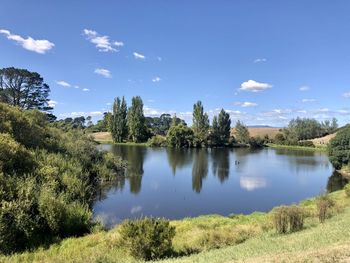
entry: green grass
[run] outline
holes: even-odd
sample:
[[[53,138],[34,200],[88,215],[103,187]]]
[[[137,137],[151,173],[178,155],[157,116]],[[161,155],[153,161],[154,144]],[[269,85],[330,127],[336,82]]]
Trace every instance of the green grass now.
[[[216,215],[209,215],[172,221],[172,225],[176,226],[176,234],[173,243],[176,254],[185,256],[164,260],[159,262],[226,262],[241,260],[255,262],[288,262],[292,261],[303,262],[311,258],[329,259],[328,262],[334,262],[339,259],[350,255],[350,199],[346,197],[344,191],[339,191],[329,195],[337,204],[332,211],[333,217],[327,220],[325,224],[320,224],[316,216],[315,198],[303,201],[299,205],[305,209],[309,215],[306,220],[304,230],[291,234],[279,235],[273,230],[270,218],[272,213],[254,213],[250,215],[235,215],[228,217]],[[0,262],[84,262],[139,262],[128,256],[124,250],[119,245],[120,236],[117,227],[107,232],[100,232],[88,235],[84,237],[66,239],[59,243],[51,245],[48,249],[40,248],[32,252],[26,252],[9,256],[0,256]]]
[[[287,149],[296,150],[313,151],[318,151],[325,152],[327,151],[327,147],[325,146],[311,147],[299,146],[285,145],[273,144],[271,143],[267,145],[269,147],[279,149]]]

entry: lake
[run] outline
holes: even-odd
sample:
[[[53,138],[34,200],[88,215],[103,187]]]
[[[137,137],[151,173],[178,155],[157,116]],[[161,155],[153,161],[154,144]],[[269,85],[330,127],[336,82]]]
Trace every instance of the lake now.
[[[224,148],[200,149],[151,148],[140,146],[109,145],[99,145],[102,149],[113,152],[128,162],[128,167],[125,177],[121,177],[112,183],[105,184],[101,188],[93,206],[94,216],[101,219],[108,228],[128,218],[139,218],[144,216],[163,217],[171,219],[177,219],[208,214],[218,214],[225,215],[242,213],[247,214],[256,211],[268,211],[275,206],[295,203],[307,198],[315,196],[326,190],[331,191],[340,189],[346,182],[341,176],[335,173],[325,153],[268,148],[257,150],[252,150],[247,148],[233,149]]]

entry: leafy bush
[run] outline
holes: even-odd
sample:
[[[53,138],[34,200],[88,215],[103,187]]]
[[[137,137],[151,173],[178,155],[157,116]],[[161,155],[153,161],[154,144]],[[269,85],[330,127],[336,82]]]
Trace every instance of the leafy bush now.
[[[120,227],[121,240],[122,244],[129,252],[133,257],[140,259],[149,260],[161,258],[167,256],[171,252],[172,248],[172,240],[175,235],[175,227],[170,226],[169,221],[164,219],[144,218],[145,219],[134,220],[130,220],[124,221]]]
[[[180,148],[183,147],[190,147],[193,145],[194,135],[193,130],[190,128],[182,124],[172,126],[169,130],[167,134],[167,142],[169,146]]]
[[[311,141],[300,141],[299,143],[298,141],[298,146],[307,147],[315,147],[314,143]]]
[[[160,135],[156,135],[154,136],[148,140],[147,144],[152,147],[163,147],[167,146],[167,142],[166,137]]]
[[[91,205],[98,183],[103,179],[114,177],[125,168],[120,159],[111,154],[97,150],[95,143],[77,130],[73,132],[66,132],[50,127],[45,114],[38,111],[24,111],[17,108],[0,103],[0,253],[11,253],[34,247],[59,238],[70,236],[79,236],[89,232],[93,229]]]
[[[295,206],[282,206],[275,209],[273,215],[273,220],[275,228],[278,233],[283,234],[287,233],[288,231],[293,232],[301,230],[303,228],[305,213],[303,209],[299,207]]]
[[[350,125],[349,125],[337,132],[336,136],[330,141],[329,146],[328,153],[329,151],[329,157],[330,161],[336,169],[340,169],[344,166],[349,164],[350,162]]]
[[[319,220],[322,224],[329,216],[329,209],[333,207],[335,205],[334,201],[330,198],[328,194],[323,194],[318,197],[316,203]]]
[[[350,198],[350,183],[348,183],[344,188],[345,192],[348,198],[349,196]]]

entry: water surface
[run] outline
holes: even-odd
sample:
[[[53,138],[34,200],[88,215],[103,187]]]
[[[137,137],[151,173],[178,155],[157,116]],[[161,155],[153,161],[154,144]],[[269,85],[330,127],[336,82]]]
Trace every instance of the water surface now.
[[[94,216],[102,219],[107,226],[111,226],[127,218],[137,218],[144,216],[165,217],[171,219],[176,219],[207,214],[215,214],[228,215],[232,213],[242,213],[246,214],[256,211],[267,211],[276,205],[291,204],[316,195],[327,189],[331,191],[339,189],[345,182],[335,173],[332,177],[333,169],[324,153],[309,152],[280,149],[264,149],[260,150],[217,148],[213,149],[193,149],[149,148],[140,146],[102,145],[101,147],[121,157],[128,162],[128,168],[125,176],[112,183],[103,186],[97,199],[94,204]]]

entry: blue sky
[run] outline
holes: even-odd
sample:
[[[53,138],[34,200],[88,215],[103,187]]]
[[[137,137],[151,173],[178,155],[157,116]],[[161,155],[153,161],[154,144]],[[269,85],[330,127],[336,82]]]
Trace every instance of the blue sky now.
[[[149,116],[175,112],[190,123],[193,103],[200,99],[211,117],[222,107],[230,112],[233,122],[239,118],[249,125],[266,124],[274,126],[283,126],[293,117],[314,117],[320,120],[337,117],[342,125],[350,121],[350,1],[292,0],[288,1],[272,0],[171,1],[167,0],[133,1],[109,1],[105,0],[83,1],[48,1],[40,0],[30,1],[0,0],[0,67],[19,67],[40,73],[51,88],[51,100],[55,107],[54,112],[59,118],[81,115],[93,115],[95,120],[111,107],[114,97],[125,95],[129,103],[132,96],[139,95],[144,99],[145,114]]]

